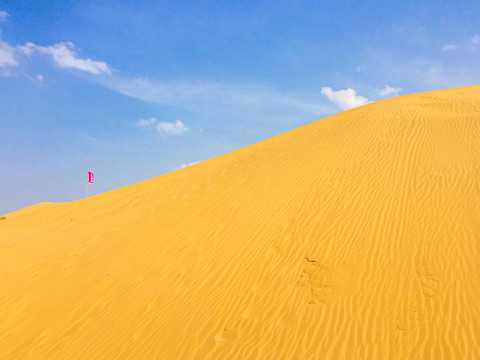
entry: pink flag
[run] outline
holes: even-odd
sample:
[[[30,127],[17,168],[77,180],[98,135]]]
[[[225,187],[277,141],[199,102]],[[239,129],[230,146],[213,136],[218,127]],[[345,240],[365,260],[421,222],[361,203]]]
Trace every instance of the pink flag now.
[[[88,183],[93,183],[94,181],[94,176],[93,172],[88,171]]]

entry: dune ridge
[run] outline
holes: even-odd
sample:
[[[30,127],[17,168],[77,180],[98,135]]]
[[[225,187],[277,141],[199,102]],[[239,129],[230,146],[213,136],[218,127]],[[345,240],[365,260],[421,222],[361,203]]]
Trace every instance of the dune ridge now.
[[[349,110],[211,160],[146,181],[72,203],[39,204],[7,215],[0,225],[0,359],[480,359],[480,97],[480,85],[402,96]]]

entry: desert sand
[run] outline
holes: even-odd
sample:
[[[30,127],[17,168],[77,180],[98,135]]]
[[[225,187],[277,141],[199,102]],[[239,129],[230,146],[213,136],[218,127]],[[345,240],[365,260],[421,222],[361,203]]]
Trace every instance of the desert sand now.
[[[110,192],[69,203],[43,203],[5,215],[0,222],[0,359],[458,359],[480,359],[480,86],[475,86],[402,96],[347,111],[199,164]]]

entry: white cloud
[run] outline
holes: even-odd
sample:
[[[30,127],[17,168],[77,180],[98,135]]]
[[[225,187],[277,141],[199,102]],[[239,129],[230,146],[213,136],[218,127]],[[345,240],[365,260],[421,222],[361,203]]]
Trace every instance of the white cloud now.
[[[13,55],[15,49],[13,47],[6,43],[2,41],[0,41],[0,67],[15,66],[19,65],[18,64]]]
[[[397,95],[402,89],[403,88],[395,88],[390,86],[386,84],[384,88],[385,89],[380,90],[380,95],[384,97],[387,96],[393,95]]]
[[[364,105],[368,103],[368,99],[362,96],[356,94],[355,90],[351,88],[345,89],[343,90],[333,91],[331,87],[322,87],[321,93],[338,106],[340,109],[345,110]]]
[[[110,73],[110,70],[108,66],[105,62],[98,61],[94,61],[90,59],[82,59],[78,58],[72,43],[59,43],[52,46],[44,47],[37,47],[39,51],[47,54],[51,55],[54,61],[58,66],[66,68],[74,68],[83,71],[89,72],[94,74],[98,74],[103,72]]]
[[[23,45],[17,45],[16,48],[26,55],[30,56],[37,47],[38,46],[30,42]]]
[[[161,122],[157,124],[156,129],[157,129],[159,133],[168,134],[180,134],[188,130],[190,130],[189,129],[185,127],[183,122],[182,121],[177,119],[176,121],[171,123],[167,122]]]
[[[471,42],[473,45],[477,45],[480,44],[480,35],[475,35],[471,38]]]
[[[111,73],[109,66],[105,62],[92,60],[88,58],[86,59],[78,58],[74,46],[70,41],[65,43],[59,43],[49,46],[40,46],[33,43],[28,43],[23,46],[18,46],[18,49],[27,55],[31,55],[34,50],[47,55],[51,56],[56,65],[65,68],[72,68],[87,72],[94,74],[106,73],[109,74]]]
[[[39,74],[38,73],[35,77],[35,80],[38,82],[43,82],[44,80],[44,79],[43,75]]]
[[[0,11],[0,22],[2,22],[6,20],[9,15],[6,11]]]
[[[142,127],[146,127],[150,125],[155,123],[158,120],[155,118],[152,118],[148,119],[140,119],[137,123],[138,126]]]
[[[204,161],[193,161],[195,162],[186,163],[188,164],[183,163],[180,165],[174,168],[173,170],[177,170],[185,168],[202,162]]]
[[[184,132],[189,130],[189,128],[185,127],[184,123],[180,120],[177,120],[173,122],[159,122],[156,126],[157,131],[162,134],[180,134]],[[156,123],[157,123],[157,118],[153,117],[149,119],[141,119],[137,122],[137,126],[142,127],[147,127]]]
[[[453,51],[457,49],[457,46],[454,44],[447,44],[443,46],[442,51]]]

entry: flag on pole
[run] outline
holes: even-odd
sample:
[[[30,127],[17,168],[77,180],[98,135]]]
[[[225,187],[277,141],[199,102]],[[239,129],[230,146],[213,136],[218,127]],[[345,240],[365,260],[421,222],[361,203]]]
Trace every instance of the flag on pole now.
[[[94,176],[93,172],[88,171],[88,183],[93,183],[94,181]]]

